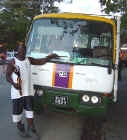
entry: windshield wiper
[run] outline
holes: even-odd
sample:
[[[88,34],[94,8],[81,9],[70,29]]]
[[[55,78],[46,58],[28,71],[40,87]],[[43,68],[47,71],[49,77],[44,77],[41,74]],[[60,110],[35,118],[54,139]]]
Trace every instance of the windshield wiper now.
[[[59,56],[58,54],[58,57],[69,57],[67,56]]]

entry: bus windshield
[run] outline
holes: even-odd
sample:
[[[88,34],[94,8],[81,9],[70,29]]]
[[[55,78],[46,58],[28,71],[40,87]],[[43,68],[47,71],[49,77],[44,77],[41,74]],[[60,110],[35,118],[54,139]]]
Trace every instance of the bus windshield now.
[[[43,19],[38,19],[34,21],[29,34],[27,42],[27,56],[33,57],[36,58],[42,58],[46,56],[51,53],[55,53],[61,57],[58,59],[52,59],[53,62],[68,63],[86,65],[97,65],[108,66],[112,61],[113,39],[113,26],[110,24],[105,22],[92,20],[72,19],[47,18],[41,18]]]

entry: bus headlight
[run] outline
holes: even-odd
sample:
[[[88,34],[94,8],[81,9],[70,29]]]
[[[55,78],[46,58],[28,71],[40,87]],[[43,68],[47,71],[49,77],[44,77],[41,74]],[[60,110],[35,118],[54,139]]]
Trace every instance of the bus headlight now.
[[[99,102],[99,98],[96,96],[92,96],[91,98],[91,102],[94,104],[98,103]]]
[[[83,94],[82,99],[84,102],[89,102],[90,98],[88,95],[84,95]]]

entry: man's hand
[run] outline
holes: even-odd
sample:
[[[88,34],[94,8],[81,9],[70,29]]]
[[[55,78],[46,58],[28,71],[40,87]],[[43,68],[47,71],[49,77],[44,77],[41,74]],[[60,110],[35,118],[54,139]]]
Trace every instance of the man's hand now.
[[[54,53],[49,55],[46,57],[50,59],[54,58],[58,58],[60,57],[56,54]]]
[[[22,89],[21,88],[21,86],[19,84],[15,83],[11,84],[18,90]]]
[[[32,65],[42,65],[54,58],[59,58],[59,56],[57,54],[53,53],[44,58],[36,59],[29,57],[29,60]]]

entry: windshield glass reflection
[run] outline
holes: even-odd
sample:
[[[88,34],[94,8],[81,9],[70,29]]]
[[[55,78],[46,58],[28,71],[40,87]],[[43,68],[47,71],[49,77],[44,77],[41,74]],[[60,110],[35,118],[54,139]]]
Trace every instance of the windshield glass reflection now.
[[[33,57],[36,58],[41,58],[46,56],[51,53],[55,53],[59,55],[61,59],[54,59],[51,61],[58,61],[62,63],[87,64],[92,65],[94,64],[103,65],[107,66],[112,60],[112,48],[113,44],[112,39],[112,30],[113,30],[111,25],[107,23],[89,20],[78,20],[73,19],[69,20],[65,19],[39,19],[34,22],[29,35],[27,45],[27,56]]]

